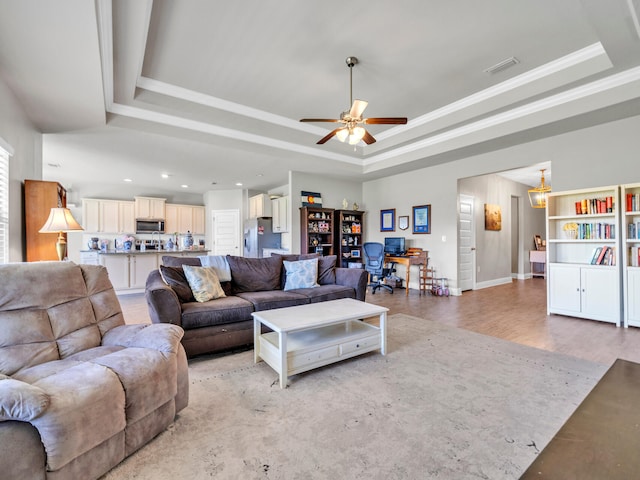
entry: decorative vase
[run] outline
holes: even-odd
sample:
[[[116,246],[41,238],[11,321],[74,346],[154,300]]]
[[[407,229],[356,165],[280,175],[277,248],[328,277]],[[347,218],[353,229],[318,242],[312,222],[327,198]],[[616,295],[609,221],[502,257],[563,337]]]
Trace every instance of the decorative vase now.
[[[132,247],[132,242],[130,241],[124,241],[123,243],[123,247],[125,251],[130,251]]]
[[[194,241],[192,235],[189,230],[185,236],[184,235],[183,242],[183,248],[186,249],[191,249],[193,245]]]

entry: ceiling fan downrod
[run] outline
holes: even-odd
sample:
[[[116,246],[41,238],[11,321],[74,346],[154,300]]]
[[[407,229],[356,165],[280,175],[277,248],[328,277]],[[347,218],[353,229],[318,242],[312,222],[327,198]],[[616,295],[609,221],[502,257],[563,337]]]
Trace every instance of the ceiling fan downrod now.
[[[350,56],[346,58],[346,63],[350,70],[350,97],[349,106],[353,105],[353,101],[352,86],[353,83],[352,78],[353,67],[358,63],[358,58],[354,56]]]

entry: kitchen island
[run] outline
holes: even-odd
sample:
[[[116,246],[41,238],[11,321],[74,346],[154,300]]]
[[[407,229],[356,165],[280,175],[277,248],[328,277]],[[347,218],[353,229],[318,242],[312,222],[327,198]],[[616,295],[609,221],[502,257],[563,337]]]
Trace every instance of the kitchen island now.
[[[162,257],[166,255],[179,257],[208,255],[209,251],[196,249],[187,250],[162,250],[149,249],[144,251],[136,250],[109,250],[105,251],[91,250],[85,250],[80,252],[81,263],[98,264],[106,267],[111,281],[117,294],[124,294],[143,293],[147,277],[151,271],[157,269],[162,262]]]

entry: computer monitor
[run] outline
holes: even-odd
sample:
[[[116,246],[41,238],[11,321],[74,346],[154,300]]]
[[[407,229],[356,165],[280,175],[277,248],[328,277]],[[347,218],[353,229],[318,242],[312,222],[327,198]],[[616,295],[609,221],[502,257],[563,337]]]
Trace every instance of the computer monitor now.
[[[385,254],[394,255],[400,255],[404,254],[406,250],[405,245],[405,237],[386,237],[384,243],[384,250]]]

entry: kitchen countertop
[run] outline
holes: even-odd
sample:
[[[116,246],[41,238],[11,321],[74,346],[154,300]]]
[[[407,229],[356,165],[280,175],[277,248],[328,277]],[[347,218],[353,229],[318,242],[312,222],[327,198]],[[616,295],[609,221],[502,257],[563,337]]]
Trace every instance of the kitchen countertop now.
[[[135,250],[126,251],[122,250],[115,250],[111,249],[106,251],[94,250],[81,250],[81,253],[95,252],[101,255],[121,255],[125,254],[134,255],[159,254],[170,254],[187,253],[203,255],[207,255],[210,250],[191,250],[187,249],[179,250],[159,250],[151,249],[143,251]]]

